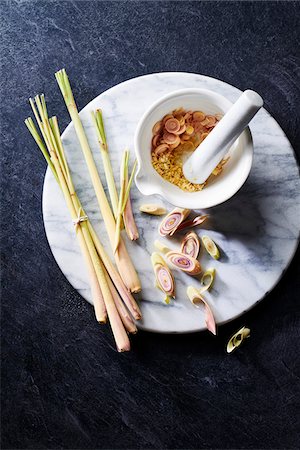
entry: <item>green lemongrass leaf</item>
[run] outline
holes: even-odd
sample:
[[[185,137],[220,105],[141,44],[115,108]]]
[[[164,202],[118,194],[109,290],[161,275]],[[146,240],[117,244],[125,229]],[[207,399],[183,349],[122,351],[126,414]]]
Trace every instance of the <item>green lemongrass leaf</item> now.
[[[58,177],[54,166],[51,160],[49,153],[42,140],[37,130],[31,117],[28,117],[25,121],[25,125],[26,125],[33,138],[43,154],[43,155],[47,162],[57,182],[59,183]]]
[[[55,73],[55,76],[62,94],[68,106],[69,105],[74,104],[74,106],[76,106],[70,83],[65,69],[64,68]]]
[[[235,350],[238,346],[240,346],[243,341],[247,338],[250,337],[250,329],[244,326],[233,335],[229,340],[227,344],[227,352],[230,353]]]
[[[58,117],[54,116],[49,119],[50,126],[55,140],[55,148],[56,148],[59,160],[65,174],[69,187],[73,187],[71,190],[74,190],[74,186],[73,185],[72,180],[69,169],[66,159],[64,150],[61,139],[59,127],[57,118]]]
[[[106,136],[103,119],[102,111],[101,109],[97,109],[95,114],[96,118],[97,128],[98,128],[102,143],[103,146],[106,147],[107,139],[106,141]]]
[[[130,178],[127,185],[125,195],[124,193],[123,207],[123,211],[122,211],[123,213],[125,208],[128,200],[130,191],[134,176],[137,164],[137,160],[135,160],[132,171]]]
[[[100,150],[107,184],[112,208],[115,219],[117,218],[118,208],[118,193],[116,188],[115,181],[109,155],[104,126],[102,112],[100,109],[95,112],[91,111],[91,116],[96,132],[98,141],[100,146]]]

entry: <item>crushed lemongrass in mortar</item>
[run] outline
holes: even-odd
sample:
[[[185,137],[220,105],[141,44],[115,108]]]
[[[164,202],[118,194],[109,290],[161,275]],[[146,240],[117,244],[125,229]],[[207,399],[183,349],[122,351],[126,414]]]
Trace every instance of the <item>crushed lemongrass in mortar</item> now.
[[[208,135],[221,119],[222,115],[218,114],[214,115],[207,115],[201,111],[188,111],[182,108],[179,108],[164,116],[161,121],[154,124],[152,131],[153,135],[152,137],[151,150],[152,164],[157,173],[163,177],[164,179],[177,186],[184,191],[193,192],[199,191],[203,189],[206,183],[202,184],[194,184],[188,181],[184,176],[182,167],[184,161],[201,143]],[[227,162],[228,158],[222,160],[213,171],[212,175],[217,176],[223,169],[224,164]]]

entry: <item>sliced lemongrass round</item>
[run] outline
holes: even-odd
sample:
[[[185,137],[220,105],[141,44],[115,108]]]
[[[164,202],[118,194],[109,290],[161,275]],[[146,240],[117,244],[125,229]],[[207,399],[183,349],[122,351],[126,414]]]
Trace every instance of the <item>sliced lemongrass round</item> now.
[[[179,131],[180,127],[180,123],[175,117],[171,118],[166,121],[164,126],[165,126],[166,131],[170,133],[174,133],[178,131]]]
[[[159,227],[159,233],[161,236],[172,235],[174,234],[178,227],[185,218],[189,215],[190,211],[189,209],[175,208],[164,218]]]
[[[169,149],[172,150],[173,150],[179,146],[181,142],[180,138],[178,135],[176,141],[172,144],[169,145]]]
[[[184,237],[181,246],[181,252],[186,255],[191,256],[196,259],[198,256],[200,248],[200,242],[199,238],[195,232],[188,232]]]
[[[166,121],[170,119],[173,119],[174,118],[173,114],[168,114],[164,116],[162,120],[163,125],[165,125]]]
[[[160,154],[165,152],[165,151],[169,150],[169,146],[166,144],[160,144],[159,146],[154,149],[154,153],[157,155],[161,155]]]
[[[161,252],[166,254],[167,253],[171,251],[172,250],[160,241],[159,240],[155,240],[154,242],[154,246]]]
[[[177,141],[178,137],[177,135],[169,132],[165,131],[163,135],[163,139],[166,143],[167,144],[173,144]]]
[[[201,273],[201,267],[200,263],[196,259],[192,257],[179,252],[173,251],[169,251],[166,255],[169,261],[177,268],[191,275],[196,275],[200,273]]]
[[[184,221],[178,226],[177,231],[184,230],[182,229],[190,228],[201,225],[209,216],[210,215],[200,215],[202,216],[198,216],[193,219],[188,220]]]
[[[205,118],[205,114],[201,111],[195,111],[193,114],[193,119],[199,121],[203,121]]]
[[[151,215],[163,215],[167,212],[165,208],[159,205],[155,204],[144,204],[139,207],[140,211]]]
[[[214,268],[210,268],[212,269],[207,269],[204,273],[201,279],[201,283],[203,286],[200,291],[202,293],[208,290],[208,292],[213,285],[215,277],[215,274],[216,272]]]
[[[151,260],[153,268],[155,275],[156,283],[157,287],[161,290],[168,296],[175,297],[175,284],[173,276],[170,270],[162,257],[157,252],[153,252],[151,256]]]
[[[215,116],[209,115],[208,114],[207,118],[209,122],[207,126],[210,127],[211,127],[215,126],[216,122],[216,120]]]
[[[247,338],[250,337],[250,329],[245,327],[243,327],[233,335],[229,340],[227,346],[227,352],[230,353],[235,350],[238,346],[240,346],[243,341]]]
[[[194,128],[190,125],[186,127],[185,133],[188,135],[192,135],[194,131]]]
[[[162,121],[158,121],[160,122],[156,122],[152,129],[153,134],[155,135],[159,133],[161,131],[163,123],[162,125]]]
[[[158,134],[156,135],[154,135],[152,139],[152,145],[155,149],[159,144],[159,140],[161,139],[161,136]]]
[[[207,329],[213,334],[216,335],[216,325],[214,317],[211,309],[208,304],[204,298],[197,289],[190,285],[187,289],[187,293],[188,297],[194,306],[199,308],[202,304],[205,308],[205,321]]]
[[[202,236],[202,242],[207,252],[216,260],[220,258],[220,253],[218,248],[214,241],[208,236],[206,235],[204,236]]]
[[[179,135],[183,135],[181,134],[185,133],[186,129],[186,125],[184,123],[177,132],[174,132],[174,134]]]

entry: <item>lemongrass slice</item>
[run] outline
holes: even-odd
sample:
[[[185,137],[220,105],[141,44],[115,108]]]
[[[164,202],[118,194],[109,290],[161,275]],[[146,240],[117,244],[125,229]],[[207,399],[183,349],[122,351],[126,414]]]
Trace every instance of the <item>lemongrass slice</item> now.
[[[178,227],[176,231],[179,231],[184,229],[189,228],[195,227],[200,225],[210,216],[208,215],[200,215],[202,216],[198,216],[193,219],[187,220],[182,222]]]
[[[140,211],[151,215],[162,215],[166,214],[166,212],[165,208],[159,205],[155,204],[144,204],[139,207]]]
[[[199,238],[195,232],[188,232],[183,239],[181,246],[181,252],[186,255],[191,256],[196,259],[197,259],[199,253],[200,247],[200,242]]]
[[[162,241],[155,240],[154,242],[154,246],[160,251],[165,254],[171,251],[172,250],[161,242]]]
[[[206,235],[204,236],[202,236],[202,242],[206,250],[214,259],[218,260],[220,257],[220,253],[218,248],[214,241],[208,236]]]
[[[185,272],[191,275],[196,275],[200,273],[201,273],[201,267],[200,263],[196,259],[192,257],[179,252],[173,251],[169,251],[166,255],[169,261],[176,267],[184,272]]]
[[[209,291],[213,285],[215,277],[215,272],[216,272],[214,268],[210,268],[212,269],[207,269],[204,273],[201,279],[201,283],[203,286],[203,288],[201,288],[200,293],[202,293],[206,291]]]
[[[207,329],[213,334],[216,335],[216,325],[214,317],[211,309],[206,301],[197,289],[190,285],[187,289],[187,293],[188,297],[194,306],[199,308],[201,304],[204,305],[205,309],[205,321]]]
[[[151,256],[151,260],[153,268],[155,274],[156,282],[157,287],[166,294],[165,302],[167,303],[171,302],[169,296],[175,298],[175,285],[173,276],[170,270],[164,260],[157,252],[153,252]]]
[[[245,327],[243,327],[233,335],[229,340],[227,346],[227,352],[230,353],[236,349],[237,347],[241,345],[241,344],[244,340],[245,339],[250,337],[250,329]]]
[[[175,208],[165,217],[159,227],[159,235],[164,236],[168,235],[172,236],[178,228],[179,226],[189,214],[190,210],[189,209]]]

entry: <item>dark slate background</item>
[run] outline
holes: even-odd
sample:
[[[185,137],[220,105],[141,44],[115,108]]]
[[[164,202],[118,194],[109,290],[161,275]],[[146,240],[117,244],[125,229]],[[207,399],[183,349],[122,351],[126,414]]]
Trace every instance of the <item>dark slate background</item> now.
[[[55,263],[45,237],[41,211],[41,196],[45,165],[23,124],[24,118],[29,114],[28,97],[41,92],[48,93],[50,111],[56,111],[64,128],[69,119],[54,77],[55,70],[66,67],[74,83],[74,91],[80,109],[102,91],[128,78],[159,71],[191,71],[219,78],[242,89],[254,88],[264,97],[266,107],[282,126],[299,156],[299,2],[149,2],[20,1],[1,1],[1,64],[2,259],[2,448],[13,449],[143,449],[147,448],[280,449],[300,448],[296,433],[299,428],[299,252],[281,282],[264,301],[243,317],[220,329],[216,340],[206,333],[181,336],[164,336],[140,332],[133,340],[133,351],[129,354],[117,354],[109,330],[96,324],[92,309],[70,286]],[[246,323],[251,329],[251,338],[233,356],[225,354],[225,344],[230,334]]]

